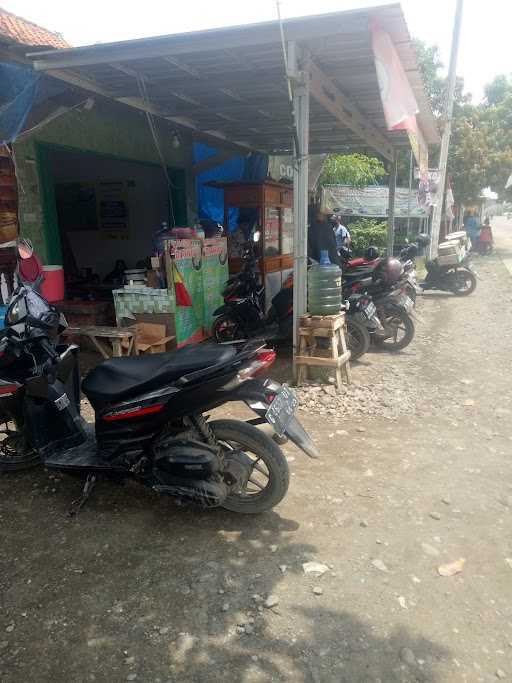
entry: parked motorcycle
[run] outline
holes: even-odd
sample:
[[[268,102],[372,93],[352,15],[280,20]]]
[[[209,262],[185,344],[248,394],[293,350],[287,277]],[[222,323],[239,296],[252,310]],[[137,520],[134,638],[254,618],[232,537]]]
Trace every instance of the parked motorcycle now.
[[[399,259],[403,265],[404,271],[401,281],[402,281],[403,288],[408,297],[416,304],[417,294],[422,291],[418,283],[415,262],[418,252],[418,246],[415,244],[410,244],[403,249],[402,249],[399,255]]]
[[[57,311],[31,287],[22,285],[15,291],[5,317],[6,326],[0,344],[0,419],[4,426],[0,431],[0,471],[20,470],[41,463],[49,470],[85,474],[86,480],[82,495],[74,508],[75,512],[86,502],[98,477],[133,479],[157,492],[206,507],[223,507],[234,512],[259,513],[275,507],[285,496],[289,482],[288,464],[278,444],[255,426],[268,421],[278,438],[289,438],[312,458],[319,454],[294,414],[298,402],[290,389],[271,380],[256,379],[275,359],[274,351],[249,343],[237,350],[231,345],[200,344],[187,346],[175,352],[109,359],[99,364],[85,377],[81,388],[95,410],[94,429],[80,416],[80,385],[77,346],[58,343],[58,335],[67,325]],[[209,420],[208,412],[231,401],[244,401],[257,416],[248,422],[228,419]]]
[[[378,330],[383,330],[382,326],[376,314],[376,308],[370,297],[360,294],[351,294],[345,303],[346,317],[346,335],[347,346],[351,353],[351,360],[357,360],[368,351],[371,343],[371,334]]]
[[[254,257],[250,243],[244,252],[244,265],[241,272],[229,279],[223,293],[224,299],[224,304],[215,310],[213,314],[216,318],[213,325],[213,337],[219,343],[223,343],[251,338],[257,336],[275,340],[287,340],[292,338],[293,328],[293,276],[288,277],[282,288],[273,298],[269,310],[265,313],[264,289],[257,270],[257,261]],[[254,242],[259,241],[259,231],[254,234]]]
[[[425,261],[427,273],[424,281],[417,283],[422,291],[432,290],[448,291],[458,296],[467,296],[475,290],[477,283],[477,276],[473,269],[470,258],[465,246],[466,234],[461,231],[447,235],[445,242],[439,245],[439,254],[436,259]],[[415,244],[409,245],[409,259],[413,265],[420,245],[424,246],[430,242],[430,236],[425,234],[419,234]]]
[[[450,292],[458,296],[466,296],[472,293],[476,289],[477,283],[476,275],[468,261],[463,262],[459,265],[440,265],[437,259],[426,262],[427,275],[424,281],[418,284],[424,290],[437,290]]]
[[[394,258],[386,258],[379,261],[376,267],[364,268],[357,268],[344,274],[344,292],[347,298],[354,294],[362,294],[370,297],[376,309],[376,317],[379,321],[382,329],[374,327],[369,329],[371,340],[376,344],[390,351],[397,351],[401,350],[410,344],[414,337],[415,331],[414,323],[412,319],[414,304],[412,300],[408,297],[403,279],[404,269],[399,260]]]

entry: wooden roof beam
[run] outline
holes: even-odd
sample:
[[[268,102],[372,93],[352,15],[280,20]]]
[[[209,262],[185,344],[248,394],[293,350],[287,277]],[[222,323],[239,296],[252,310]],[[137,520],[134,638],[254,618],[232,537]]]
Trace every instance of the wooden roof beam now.
[[[364,142],[388,160],[393,159],[393,147],[390,143],[371,122],[367,120],[359,110],[329,77],[310,59],[305,59],[305,65],[309,74],[309,88],[311,96],[327,111],[339,121],[343,126],[348,128],[358,135]]]

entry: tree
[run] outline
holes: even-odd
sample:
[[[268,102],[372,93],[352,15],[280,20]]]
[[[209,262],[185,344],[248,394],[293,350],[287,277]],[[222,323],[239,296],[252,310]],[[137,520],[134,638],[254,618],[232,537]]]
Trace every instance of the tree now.
[[[512,76],[499,75],[485,89],[486,100],[479,104],[472,104],[471,95],[463,94],[463,80],[459,78],[457,82],[448,165],[448,173],[451,179],[456,201],[467,203],[478,200],[484,188],[489,187],[499,194],[503,193],[506,181],[512,169]],[[443,125],[442,117],[445,80],[439,73],[443,66],[440,60],[437,46],[428,46],[420,41],[415,41],[419,65],[435,116],[437,116],[441,129]]]
[[[351,185],[355,187],[363,187],[369,185],[375,184],[387,174],[383,164],[379,159],[356,153],[347,155],[333,154],[328,156],[325,162],[319,182],[320,186],[338,184]]]
[[[512,88],[512,74],[508,75],[502,75],[495,76],[495,79],[489,84],[485,86],[484,90],[487,104],[490,106],[495,106],[503,102],[511,92]]]
[[[429,97],[433,113],[438,117],[442,115],[445,87],[445,80],[438,72],[445,67],[441,60],[438,45],[429,46],[419,39],[414,39],[413,42],[416,52],[418,63],[423,79],[425,89]]]

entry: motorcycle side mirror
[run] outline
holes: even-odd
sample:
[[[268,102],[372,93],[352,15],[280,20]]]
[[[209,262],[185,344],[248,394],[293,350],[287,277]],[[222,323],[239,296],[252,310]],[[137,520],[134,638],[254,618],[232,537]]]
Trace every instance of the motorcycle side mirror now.
[[[17,246],[17,250],[19,255],[21,259],[27,259],[31,258],[34,252],[32,244],[30,240],[24,239],[19,239]]]
[[[254,243],[258,243],[260,240],[261,236],[261,232],[258,230],[256,230],[253,234],[253,241]]]

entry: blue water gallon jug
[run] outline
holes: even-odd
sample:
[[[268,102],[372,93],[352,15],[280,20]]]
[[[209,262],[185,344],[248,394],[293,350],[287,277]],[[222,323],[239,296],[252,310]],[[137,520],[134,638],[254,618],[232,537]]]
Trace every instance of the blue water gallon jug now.
[[[327,251],[321,251],[320,256],[320,262],[312,266],[308,272],[308,308],[310,314],[317,315],[336,315],[341,311],[342,305],[342,272],[339,266],[331,263]]]

